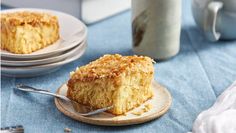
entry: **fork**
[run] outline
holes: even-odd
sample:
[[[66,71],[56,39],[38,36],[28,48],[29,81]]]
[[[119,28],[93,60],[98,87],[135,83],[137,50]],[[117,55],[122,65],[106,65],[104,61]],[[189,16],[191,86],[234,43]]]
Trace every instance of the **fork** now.
[[[57,98],[61,99],[68,102],[71,102],[74,108],[77,112],[79,115],[84,116],[89,116],[104,112],[108,110],[113,108],[113,106],[110,106],[98,109],[94,109],[92,108],[81,104],[66,97],[66,96],[50,92],[47,90],[39,89],[29,86],[22,84],[18,84],[17,86],[16,84],[16,89],[27,92],[30,92],[43,94],[53,96]]]
[[[15,126],[5,127],[1,128],[0,132],[3,133],[24,133],[24,129],[22,125],[19,125]]]

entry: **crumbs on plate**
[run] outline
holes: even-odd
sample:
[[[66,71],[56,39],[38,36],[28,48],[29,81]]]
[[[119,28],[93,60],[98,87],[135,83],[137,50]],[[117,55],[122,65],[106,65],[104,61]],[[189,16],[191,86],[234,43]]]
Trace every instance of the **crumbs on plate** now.
[[[139,116],[146,112],[147,112],[153,108],[154,107],[150,104],[145,104],[143,108],[142,109],[138,111],[132,112],[133,115]]]

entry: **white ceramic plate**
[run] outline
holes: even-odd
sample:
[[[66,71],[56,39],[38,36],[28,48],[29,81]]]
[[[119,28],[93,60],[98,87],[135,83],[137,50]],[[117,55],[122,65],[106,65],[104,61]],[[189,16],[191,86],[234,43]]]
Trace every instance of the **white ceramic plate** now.
[[[83,46],[82,44],[82,48],[77,51],[73,54],[65,59],[65,60],[54,63],[42,65],[35,66],[17,67],[11,67],[1,66],[1,73],[3,76],[14,77],[30,77],[37,76],[49,73],[49,72],[57,70],[60,67],[65,64],[69,63],[78,59],[83,55],[86,49],[87,45],[87,43],[86,42]]]
[[[65,59],[81,49],[82,47],[83,49],[83,45],[87,45],[85,43],[87,42],[83,41],[80,45],[76,46],[76,47],[71,49],[67,51],[66,51],[60,55],[42,59],[30,60],[9,60],[2,58],[1,61],[1,65],[6,66],[28,66],[39,65],[48,64],[61,61]]]
[[[59,99],[55,98],[55,103],[58,110],[65,114],[67,116],[73,119],[83,122],[91,124],[99,125],[114,126],[130,125],[143,123],[157,118],[166,113],[170,107],[172,100],[171,96],[169,92],[166,88],[154,81],[152,85],[154,92],[154,97],[146,102],[142,105],[130,111],[124,115],[119,116],[115,116],[111,114],[106,112],[87,117],[82,116],[77,113],[74,109],[72,104],[69,102],[63,101]],[[139,116],[132,114],[132,112],[136,112],[142,110],[145,104],[150,104],[154,107],[153,108]],[[57,91],[58,94],[66,96],[67,90],[67,84],[63,84]]]
[[[86,39],[87,35],[87,29],[86,27],[81,21],[74,17],[68,14],[56,11],[50,10],[41,9],[27,8],[15,8],[17,9],[12,9],[1,11],[1,13],[6,13],[20,11],[27,11],[40,12],[44,12],[49,13],[58,17],[60,29],[60,38],[58,41],[51,45],[47,47],[37,51],[30,54],[17,54],[11,53],[7,51],[3,50],[1,50],[1,55],[2,57],[15,58],[28,59],[26,58],[35,59],[49,57],[49,56],[61,54],[60,53],[74,47],[81,42]]]

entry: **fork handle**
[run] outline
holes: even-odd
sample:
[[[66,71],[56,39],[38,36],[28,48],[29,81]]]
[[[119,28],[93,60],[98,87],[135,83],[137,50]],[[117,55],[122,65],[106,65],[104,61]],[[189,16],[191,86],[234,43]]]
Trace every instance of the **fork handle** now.
[[[37,93],[47,95],[53,96],[64,100],[67,101],[72,101],[70,99],[65,96],[57,94],[50,92],[47,90],[39,89],[29,86],[21,84],[20,84],[16,86],[17,89],[22,91],[29,92]]]
[[[2,133],[24,133],[24,129],[22,125],[18,125],[16,126],[2,127],[0,131]]]

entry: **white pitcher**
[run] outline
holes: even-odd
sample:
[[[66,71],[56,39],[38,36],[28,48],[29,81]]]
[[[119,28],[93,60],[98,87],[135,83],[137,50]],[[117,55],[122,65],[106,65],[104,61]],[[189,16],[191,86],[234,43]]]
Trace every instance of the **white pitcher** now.
[[[192,11],[194,18],[196,22],[203,31],[208,40],[212,41],[216,41],[220,39],[229,40],[236,39],[236,0],[216,0],[218,1],[212,0],[193,0],[192,3]]]

